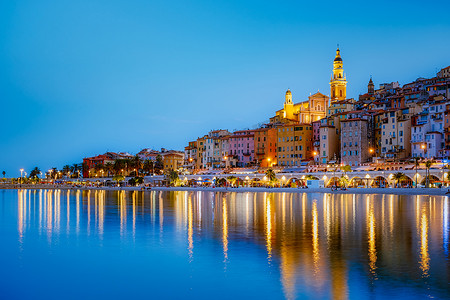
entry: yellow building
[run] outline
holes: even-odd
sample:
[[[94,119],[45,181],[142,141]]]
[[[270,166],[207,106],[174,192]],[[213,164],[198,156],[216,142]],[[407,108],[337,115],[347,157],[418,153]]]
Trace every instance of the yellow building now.
[[[347,84],[346,77],[343,70],[343,61],[340,55],[339,47],[336,51],[336,56],[333,63],[333,73],[330,82],[331,94],[331,102],[338,101],[346,99],[346,86]]]
[[[292,92],[288,89],[285,95],[285,100],[283,109],[276,111],[276,115],[270,119],[270,123],[279,123],[292,124],[307,123],[309,124],[313,122],[321,119],[325,117],[326,113],[326,109],[328,105],[329,97],[318,92],[308,97],[308,100],[294,104],[292,98]]]
[[[163,155],[163,160],[164,170],[176,170],[182,167],[183,166],[184,158],[184,153],[176,151],[170,151],[166,153],[161,154]]]
[[[209,136],[202,136],[204,137],[199,137],[197,140],[197,152],[196,150],[197,156],[196,165],[196,169],[203,169],[204,167],[203,153],[205,152],[205,142],[208,137]]]
[[[313,129],[311,124],[297,124],[295,125],[286,125],[278,128],[277,137],[277,145],[278,165],[283,166],[300,166],[300,161],[311,160],[313,157],[313,150],[312,145]]]

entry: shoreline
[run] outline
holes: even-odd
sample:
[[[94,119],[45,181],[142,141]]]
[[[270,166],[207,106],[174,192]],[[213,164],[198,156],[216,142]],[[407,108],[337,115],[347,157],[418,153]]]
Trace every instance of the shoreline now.
[[[333,191],[329,188],[309,188],[305,189],[301,188],[278,188],[256,187],[240,187],[236,188],[226,187],[155,187],[148,188],[136,187],[79,187],[60,185],[15,185],[4,185],[0,184],[0,190],[13,189],[50,189],[73,190],[89,190],[122,191],[193,191],[216,192],[234,192],[238,193],[257,192],[284,193],[317,193],[340,194],[382,194],[405,195],[434,195],[445,196],[449,189],[445,188],[440,189],[438,188],[349,188],[344,191]]]

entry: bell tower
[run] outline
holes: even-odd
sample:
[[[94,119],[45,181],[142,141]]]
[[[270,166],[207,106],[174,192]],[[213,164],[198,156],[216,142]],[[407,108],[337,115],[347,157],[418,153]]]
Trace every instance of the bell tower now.
[[[285,96],[284,111],[284,116],[282,117],[289,119],[294,119],[294,105],[292,101],[292,94],[289,88],[286,92]]]
[[[342,100],[346,100],[346,83],[347,85],[346,77],[343,70],[343,61],[340,55],[339,46],[336,51],[336,55],[333,64],[333,73],[331,77],[330,83],[331,95],[330,93],[331,98],[331,102]]]
[[[372,80],[372,77],[370,77],[370,80],[368,84],[368,93],[369,95],[373,95],[374,93],[374,84]]]

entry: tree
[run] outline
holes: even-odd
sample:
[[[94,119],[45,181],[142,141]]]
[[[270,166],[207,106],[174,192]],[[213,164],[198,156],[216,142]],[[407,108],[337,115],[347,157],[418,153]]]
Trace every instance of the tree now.
[[[345,172],[344,173],[345,176],[347,172],[351,172],[352,170],[350,165],[342,165],[344,166],[340,166],[341,171]]]
[[[429,171],[431,167],[435,161],[433,159],[429,159],[425,162],[426,172],[426,186],[428,189],[429,185]]]
[[[341,176],[339,180],[340,183],[342,187],[347,187],[349,181],[347,177],[345,176]]]
[[[169,182],[171,186],[175,186],[178,182],[179,181],[179,177],[178,172],[172,169],[171,169],[167,171],[165,175],[166,178]]]
[[[76,175],[78,179],[79,175],[79,172],[82,171],[82,164],[76,164],[76,163],[71,166],[71,172],[74,174],[78,174]]]
[[[109,177],[113,170],[113,164],[110,162],[108,162],[104,164],[104,168],[106,172],[108,177]]]
[[[2,171],[3,178],[5,178],[6,172],[4,171]]]
[[[143,164],[143,169],[144,173],[149,174],[153,168],[154,166],[153,167],[153,162],[150,160],[145,160]]]
[[[69,175],[70,171],[71,171],[71,167],[69,165],[65,165],[62,170],[63,174],[68,175]]]
[[[266,178],[270,181],[275,181],[276,179],[276,175],[272,168],[270,168],[266,170],[265,174]]]
[[[143,184],[144,182],[144,178],[142,177],[136,177],[135,180],[136,184]]]
[[[131,186],[136,186],[136,179],[134,176],[132,179],[131,177],[128,181],[128,184]]]
[[[227,180],[224,178],[218,178],[216,181],[216,186],[224,186],[226,184]]]
[[[100,163],[96,164],[96,166],[95,164],[94,169],[96,172],[97,173],[103,170],[104,169],[104,165]]]
[[[393,176],[394,182],[395,182],[395,186],[398,187],[399,183],[406,177],[404,173],[400,172],[396,172]]]
[[[56,179],[58,178],[58,171],[56,167],[54,167],[50,170],[51,176],[51,178]]]
[[[41,172],[41,170],[37,167],[35,167],[30,173],[29,178],[34,178],[38,177],[38,176]]]
[[[161,155],[157,155],[155,164],[154,165],[154,172],[158,174],[161,174],[161,172],[164,168],[164,166],[163,159]]]
[[[125,176],[121,175],[114,175],[112,179],[117,182],[118,185],[119,183],[120,182],[121,182],[125,180]]]
[[[116,159],[114,162],[113,166],[113,170],[115,175],[122,174],[122,171],[125,167],[125,161],[121,159]]]
[[[229,176],[228,175],[227,180],[231,185],[232,187],[235,186],[236,183],[238,178],[234,176]]]
[[[142,166],[142,162],[139,156],[137,155],[135,155],[132,160],[131,162],[134,169],[136,169],[136,176],[139,177],[139,173]]]

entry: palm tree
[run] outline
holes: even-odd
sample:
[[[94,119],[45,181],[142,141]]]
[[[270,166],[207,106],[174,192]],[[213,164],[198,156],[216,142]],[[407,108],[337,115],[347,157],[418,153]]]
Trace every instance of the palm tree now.
[[[348,178],[343,175],[344,176],[341,176],[339,180],[342,187],[346,188],[348,183]]]
[[[405,174],[401,172],[398,172],[394,174],[393,177],[395,183],[396,181],[396,185],[398,188],[398,185],[402,179],[403,180],[405,178]]]
[[[179,180],[179,177],[178,172],[172,169],[171,169],[167,171],[165,175],[166,179],[168,179],[170,183],[172,186],[176,185]]]
[[[154,169],[155,173],[159,174],[162,172],[160,171],[164,169],[163,157],[162,156],[158,154],[156,158],[156,162],[154,164]]]
[[[2,171],[3,178],[5,178],[6,172],[4,171]]]
[[[139,172],[141,167],[142,167],[142,162],[139,156],[137,155],[136,154],[132,160],[132,164],[134,168],[135,170],[136,168],[136,176],[139,176]]]
[[[125,180],[125,176],[121,175],[114,175],[112,179],[117,182],[117,184],[122,181]]]
[[[270,168],[266,170],[265,175],[268,180],[270,185],[274,185],[277,181],[276,175],[272,168]]]
[[[429,185],[429,170],[435,161],[433,160],[435,159],[429,159],[425,162],[426,172],[426,186],[428,189]]]
[[[272,171],[274,170],[270,168],[266,170],[265,175],[269,181],[275,181],[276,179],[276,175],[274,171]]]
[[[58,175],[58,171],[56,167],[54,167],[50,170],[52,178],[57,179]]]
[[[233,187],[235,184],[238,178],[234,176],[229,176],[228,175],[227,180],[231,185]]]
[[[147,160],[145,160],[143,164],[143,171],[147,174],[151,173],[150,172],[153,168],[153,162],[149,159]]]
[[[95,165],[94,168],[96,172],[97,173],[101,171],[103,171],[104,167],[104,165],[100,163],[99,163]]]
[[[38,176],[41,172],[41,170],[37,167],[35,167],[30,173],[29,178],[34,178]]]
[[[62,170],[63,173],[67,175],[69,175],[70,170],[71,172],[71,167],[69,165],[65,165]]]
[[[340,166],[341,171],[345,172],[344,173],[344,177],[345,176],[347,172],[351,172],[352,170],[350,165],[342,165],[344,166]]]
[[[113,163],[109,162],[107,162],[104,164],[104,168],[107,173],[108,178],[109,177],[111,172],[113,171]]]

